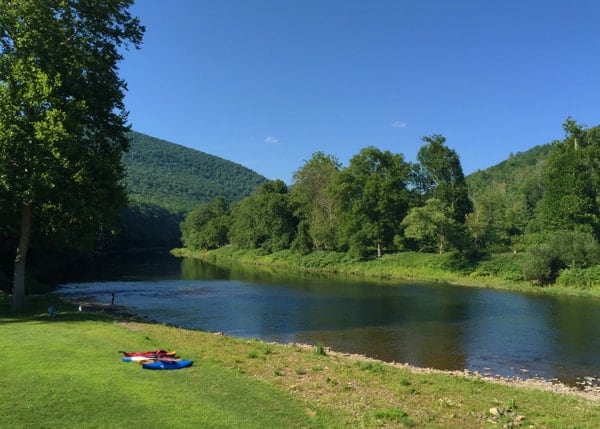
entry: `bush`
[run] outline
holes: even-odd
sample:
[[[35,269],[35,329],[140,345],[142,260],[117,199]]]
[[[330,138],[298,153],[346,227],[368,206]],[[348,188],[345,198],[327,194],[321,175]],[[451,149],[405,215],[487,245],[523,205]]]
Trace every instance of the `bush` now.
[[[541,284],[546,284],[553,283],[558,275],[559,270],[562,266],[559,259],[549,247],[545,245],[533,246],[529,249],[523,262],[523,274],[525,279]]]
[[[560,270],[568,267],[572,270],[588,267],[598,263],[600,256],[600,247],[591,234],[578,231],[558,231],[550,235],[546,236],[546,240],[540,244],[534,245],[529,248],[523,264],[523,272],[526,280],[531,280],[537,283],[544,284],[553,283],[558,277]]]
[[[560,286],[581,288],[584,289],[590,289],[596,287],[600,287],[600,267],[599,265],[584,269],[580,268],[562,270],[556,282]]]
[[[524,280],[523,267],[523,255],[516,253],[510,253],[492,254],[478,263],[476,268],[471,275],[473,277],[478,277],[495,276],[510,281],[520,281]]]
[[[315,346],[315,354],[323,356],[326,356],[327,353],[326,352],[324,345],[321,343],[317,343]]]

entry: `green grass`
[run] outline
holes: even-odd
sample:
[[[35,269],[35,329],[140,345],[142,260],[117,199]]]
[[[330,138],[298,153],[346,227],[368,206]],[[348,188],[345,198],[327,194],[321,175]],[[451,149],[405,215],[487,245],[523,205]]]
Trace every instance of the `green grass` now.
[[[134,329],[115,322],[114,318],[98,313],[63,312],[54,320],[42,313],[20,318],[0,317],[0,351],[4,359],[0,369],[0,387],[3,398],[0,402],[1,427],[5,428],[34,427],[56,428],[69,427],[176,427],[304,427],[321,426],[331,419],[326,413],[307,414],[305,403],[273,385],[256,380],[234,367],[226,367],[212,359],[202,359],[196,350],[190,349],[194,342],[178,341],[178,329],[157,326],[154,332],[146,332],[142,324]],[[176,348],[182,357],[196,360],[193,367],[179,371],[145,371],[136,363],[123,363],[118,350],[155,349],[159,347]]]
[[[478,378],[437,373],[421,373],[403,367],[337,353],[317,354],[313,346],[268,344],[263,342],[128,320],[108,313],[78,312],[71,306],[48,297],[30,298],[29,313],[21,316],[10,315],[8,297],[0,295],[0,348],[3,358],[0,368],[0,415],[2,428],[40,427],[49,428],[77,427],[110,428],[116,427],[207,428],[252,427],[263,428],[427,427],[438,428],[493,427],[492,421],[501,426],[522,420],[523,427],[600,427],[600,404],[576,396],[486,382]],[[193,367],[177,371],[150,371],[141,369],[138,364],[121,362],[118,349],[153,349],[158,347],[176,350],[180,356],[196,361]],[[50,319],[45,310],[49,304],[62,311],[57,319]],[[492,407],[501,411],[500,417],[489,413]]]
[[[600,284],[595,276],[595,271],[587,271],[577,277],[574,273],[569,279],[551,286],[540,286],[524,280],[521,268],[524,254],[503,253],[491,255],[485,259],[474,262],[467,261],[450,252],[439,254],[412,252],[402,252],[362,261],[350,259],[346,254],[326,251],[317,251],[303,256],[288,250],[265,255],[256,250],[240,250],[228,245],[219,249],[208,251],[191,251],[187,249],[175,249],[171,252],[177,256],[202,259],[212,263],[237,270],[254,270],[258,269],[270,272],[275,276],[291,272],[334,276],[339,277],[343,276],[383,281],[406,281],[492,288],[535,294],[593,296],[600,297]],[[591,281],[587,277],[596,279]]]

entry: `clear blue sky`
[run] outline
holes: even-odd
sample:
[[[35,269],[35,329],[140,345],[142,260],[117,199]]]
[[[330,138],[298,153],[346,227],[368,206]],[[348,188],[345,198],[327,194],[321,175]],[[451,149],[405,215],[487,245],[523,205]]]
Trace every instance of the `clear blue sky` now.
[[[568,116],[589,127],[600,125],[600,1],[591,0],[138,0],[132,9],[147,28],[142,50],[130,50],[121,64],[121,75],[129,85],[126,102],[132,129],[237,162],[267,177],[291,183],[293,174],[318,150],[336,156],[343,165],[363,148],[371,145],[403,155],[413,162],[424,135],[441,134],[447,138],[447,145],[459,154],[465,174],[494,165],[510,155],[565,137],[562,124]]]

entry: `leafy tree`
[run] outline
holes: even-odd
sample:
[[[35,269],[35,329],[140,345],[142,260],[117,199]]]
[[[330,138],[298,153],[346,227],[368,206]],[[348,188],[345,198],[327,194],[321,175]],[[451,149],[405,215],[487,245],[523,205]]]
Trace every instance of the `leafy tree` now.
[[[291,199],[295,208],[295,215],[301,220],[297,237],[299,248],[306,249],[331,250],[335,248],[336,230],[337,225],[335,215],[335,199],[332,194],[331,187],[340,170],[340,163],[336,158],[330,155],[326,155],[322,152],[316,152],[301,168],[294,173],[294,183],[291,190]]]
[[[467,216],[473,209],[472,203],[469,198],[467,185],[457,152],[448,148],[445,144],[446,139],[440,135],[421,138],[426,144],[421,147],[417,155],[418,164],[414,168],[412,174],[412,181],[415,188],[422,196],[425,201],[432,198],[439,200],[446,206],[452,218],[459,224],[464,224]]]
[[[523,265],[524,278],[541,284],[554,283],[561,269],[568,268],[572,270],[589,267],[600,262],[600,247],[596,239],[589,233],[578,231],[561,230],[541,235],[539,243],[532,246],[528,249]]]
[[[596,130],[587,130],[569,118],[565,122],[563,126],[567,134],[565,140],[554,144],[543,174],[543,183],[544,193],[537,207],[536,222],[532,230],[544,231],[577,230],[583,229],[594,233],[598,239],[600,232],[600,208],[599,204],[600,190],[598,186],[598,168],[600,164],[600,132]]]
[[[340,246],[349,250],[351,254],[362,257],[366,256],[370,249],[377,248],[377,257],[381,256],[381,247],[392,247],[396,235],[400,234],[400,223],[408,211],[409,197],[407,183],[410,167],[404,160],[402,155],[380,150],[372,146],[360,150],[358,154],[352,157],[348,167],[341,171],[336,180],[333,191],[336,196],[340,223]]]
[[[182,237],[182,241],[187,248],[194,249],[215,249],[227,244],[230,224],[230,210],[227,202],[224,197],[217,197],[211,203],[203,205],[187,214],[181,225]]]
[[[252,249],[261,249],[267,253],[273,252],[289,248],[297,228],[298,219],[294,216],[290,206],[288,189],[284,182],[279,180],[264,183],[250,196],[236,204],[232,209],[232,222],[229,234],[229,239],[232,244],[241,248]]]
[[[543,194],[542,173],[551,149],[551,144],[536,146],[523,153],[512,154],[508,159],[485,170],[479,170],[466,177],[469,188],[469,193],[474,205],[474,213],[470,214],[467,221],[469,229],[474,236],[476,244],[483,245],[487,248],[494,251],[517,250],[522,246],[523,236],[531,220],[534,216],[536,206]],[[482,228],[484,224],[493,229]]]
[[[402,222],[405,229],[404,233],[407,238],[411,238],[417,241],[421,250],[429,251],[435,248],[440,254],[444,252],[447,244],[453,242],[458,234],[458,226],[454,220],[450,215],[447,208],[442,202],[436,199],[429,199],[424,206],[412,208]]]
[[[59,234],[63,240],[78,243],[87,236],[92,243],[94,232],[118,218],[119,210],[127,200],[120,181],[123,177],[122,152],[128,148],[126,117],[123,101],[125,82],[117,76],[117,64],[122,58],[120,47],[132,44],[139,47],[144,29],[128,10],[133,0],[107,0],[100,2],[80,0],[0,0],[0,194],[9,211],[19,213],[19,237],[15,260],[13,288],[13,309],[22,310],[25,304],[25,268],[34,217],[44,220],[38,234]]]
[[[467,215],[466,225],[476,248],[482,251],[491,247],[505,244],[502,236],[505,225],[506,200],[505,193],[500,189],[490,189],[485,193],[480,194],[474,203],[474,211]]]

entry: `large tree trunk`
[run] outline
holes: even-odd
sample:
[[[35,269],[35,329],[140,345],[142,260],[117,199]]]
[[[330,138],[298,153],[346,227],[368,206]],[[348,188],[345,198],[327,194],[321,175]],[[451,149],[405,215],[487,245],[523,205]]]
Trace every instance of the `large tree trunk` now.
[[[13,290],[13,294],[12,307],[15,312],[22,312],[25,308],[25,275],[26,259],[28,250],[31,231],[32,215],[32,209],[31,204],[24,204],[21,210],[21,230],[18,248],[17,248],[14,267]]]

